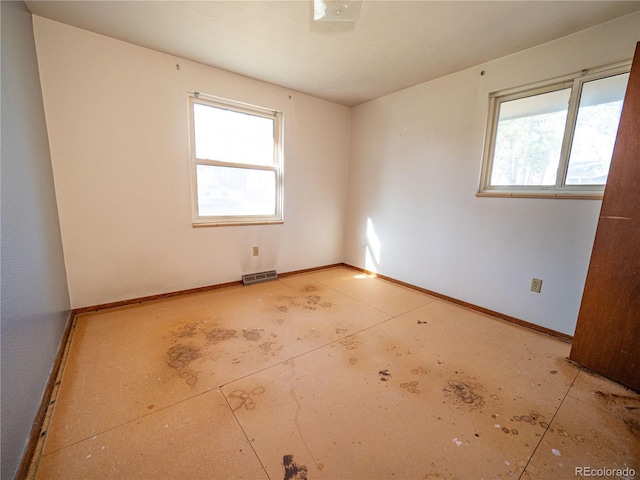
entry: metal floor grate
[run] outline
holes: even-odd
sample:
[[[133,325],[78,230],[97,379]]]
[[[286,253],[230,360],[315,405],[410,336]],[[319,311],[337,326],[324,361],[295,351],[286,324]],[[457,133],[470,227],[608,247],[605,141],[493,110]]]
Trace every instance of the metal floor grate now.
[[[276,270],[272,270],[268,271],[243,275],[242,280],[243,285],[249,285],[253,284],[277,279],[278,277]]]

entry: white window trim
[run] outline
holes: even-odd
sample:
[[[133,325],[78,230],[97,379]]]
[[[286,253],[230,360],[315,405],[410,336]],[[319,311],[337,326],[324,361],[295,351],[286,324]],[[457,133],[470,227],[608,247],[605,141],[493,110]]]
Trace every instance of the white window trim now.
[[[189,141],[191,170],[192,214],[193,227],[259,225],[284,223],[283,210],[284,181],[283,128],[283,112],[197,92],[188,92],[189,124]],[[207,105],[274,119],[274,165],[263,165],[243,164],[207,159],[198,159],[195,154],[194,103]],[[276,175],[276,211],[274,215],[241,216],[199,216],[197,176],[197,165],[207,165],[260,170],[274,171]]]
[[[489,107],[485,133],[485,138],[480,179],[480,186],[476,196],[495,197],[555,198],[582,199],[602,199],[605,185],[565,185],[570,151],[579,104],[582,84],[589,81],[629,72],[631,65],[631,60],[606,66],[583,70],[573,74],[525,86],[489,93]],[[490,182],[500,103],[507,101],[562,89],[572,87],[557,176],[555,185],[545,186],[490,186]]]

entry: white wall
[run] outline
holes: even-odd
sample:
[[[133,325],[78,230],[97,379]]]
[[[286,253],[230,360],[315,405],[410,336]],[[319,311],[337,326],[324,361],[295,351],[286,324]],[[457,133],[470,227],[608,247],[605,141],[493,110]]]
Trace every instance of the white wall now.
[[[73,308],[239,280],[242,274],[270,269],[284,272],[342,262],[350,109],[304,95],[37,17],[33,19],[49,136],[71,303]],[[284,225],[193,228],[191,224],[190,169],[188,155],[187,96],[189,89],[284,111],[285,128],[285,186]],[[260,257],[252,257],[252,245],[260,246]]]
[[[404,90],[361,105],[352,109],[348,199],[344,262],[376,271],[381,274],[567,334],[574,332],[601,202],[594,200],[576,200],[476,198],[481,164],[489,92],[544,80],[588,68],[630,59],[640,35],[640,14],[633,14],[535,48]],[[531,277],[544,279],[541,294],[529,292]]]
[[[346,261],[416,285],[565,333],[573,334],[600,206],[600,201],[476,198],[489,92],[531,83],[580,70],[631,58],[639,33],[640,15],[634,14],[520,53],[503,58],[348,109],[295,92],[169,56],[37,17],[34,24],[72,308],[236,280],[244,273],[274,268],[282,272]],[[285,225],[193,229],[191,225],[186,92],[191,89],[285,111]],[[380,243],[379,262],[367,262],[366,253],[376,241]],[[544,279],[542,294],[530,293],[529,284],[533,276]],[[261,257],[251,257],[251,246],[260,245]],[[369,220],[374,234],[366,234]],[[345,178],[349,167],[348,197]]]
[[[1,15],[1,94],[2,98],[1,121],[1,261],[2,267],[1,288],[1,398],[1,478],[9,479],[15,476],[47,384],[69,315],[69,301],[49,150],[33,33],[31,14],[23,2],[4,2],[0,3]]]

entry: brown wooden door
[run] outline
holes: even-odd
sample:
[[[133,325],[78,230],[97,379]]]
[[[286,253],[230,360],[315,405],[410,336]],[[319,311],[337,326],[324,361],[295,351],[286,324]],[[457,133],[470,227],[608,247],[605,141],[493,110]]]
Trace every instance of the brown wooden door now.
[[[635,389],[640,391],[640,41],[636,46],[636,50],[626,93],[615,146],[603,201],[570,357],[575,362]]]

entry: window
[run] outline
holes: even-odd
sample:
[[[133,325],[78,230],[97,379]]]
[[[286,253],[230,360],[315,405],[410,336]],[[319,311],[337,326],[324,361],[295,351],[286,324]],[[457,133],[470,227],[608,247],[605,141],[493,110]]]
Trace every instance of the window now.
[[[629,73],[629,64],[587,72],[550,84],[527,89],[490,94],[490,107],[479,195],[512,196],[533,196],[601,198],[607,178]]]
[[[276,111],[193,93],[189,96],[190,114],[190,143],[192,167],[193,215],[194,226],[281,223],[283,219],[282,210],[283,177],[282,170],[282,114]]]

